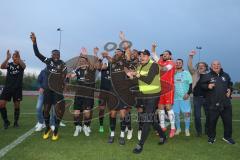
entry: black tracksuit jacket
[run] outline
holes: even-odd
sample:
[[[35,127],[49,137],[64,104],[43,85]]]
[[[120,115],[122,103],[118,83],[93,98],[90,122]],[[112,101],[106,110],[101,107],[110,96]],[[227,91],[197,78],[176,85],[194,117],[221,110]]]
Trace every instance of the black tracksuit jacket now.
[[[208,109],[215,109],[222,110],[226,107],[230,105],[231,105],[231,98],[226,96],[227,90],[230,89],[232,90],[232,86],[233,84],[231,81],[231,80],[230,76],[221,69],[220,73],[218,74],[212,70],[207,74],[203,75],[200,80],[201,86],[204,91],[205,91],[206,101],[208,104],[210,108]],[[215,83],[215,86],[212,90],[208,89],[208,84],[210,84],[211,83]]]

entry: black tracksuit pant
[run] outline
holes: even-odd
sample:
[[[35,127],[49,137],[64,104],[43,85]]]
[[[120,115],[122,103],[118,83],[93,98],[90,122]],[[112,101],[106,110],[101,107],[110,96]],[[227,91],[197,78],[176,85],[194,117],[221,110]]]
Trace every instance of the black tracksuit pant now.
[[[158,100],[159,100],[159,96],[158,98],[149,98],[143,99],[143,104],[144,108],[143,109],[143,113],[140,115],[142,116],[141,119],[143,124],[142,131],[141,140],[139,141],[139,145],[143,146],[149,134],[151,125],[153,126],[155,130],[160,134],[158,135],[162,138],[166,136],[165,135],[160,126],[157,119],[156,113],[155,113]]]
[[[209,109],[209,114],[208,137],[211,138],[215,138],[216,136],[216,126],[219,116],[221,117],[223,122],[224,128],[224,138],[229,139],[227,138],[232,138],[232,106],[230,105],[226,106],[224,106],[222,110],[218,109]]]

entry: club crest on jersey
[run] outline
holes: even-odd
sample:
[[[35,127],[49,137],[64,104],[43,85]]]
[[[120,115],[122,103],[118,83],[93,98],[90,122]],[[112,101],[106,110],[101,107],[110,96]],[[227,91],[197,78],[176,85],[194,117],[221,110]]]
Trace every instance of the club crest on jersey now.
[[[55,73],[58,71],[54,69],[50,69],[52,70],[49,72]]]
[[[212,83],[216,82],[215,78],[211,78],[210,83]]]
[[[226,78],[224,77],[222,77],[222,81],[226,81]]]

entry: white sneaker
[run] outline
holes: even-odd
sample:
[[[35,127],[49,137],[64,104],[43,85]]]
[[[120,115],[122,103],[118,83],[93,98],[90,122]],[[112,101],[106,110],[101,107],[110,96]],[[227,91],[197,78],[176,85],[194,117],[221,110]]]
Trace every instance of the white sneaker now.
[[[43,124],[39,123],[35,129],[36,133],[37,132],[43,131],[41,130],[43,129],[45,124]]]
[[[92,132],[90,127],[88,125],[87,130],[90,134]]]
[[[38,128],[40,124],[38,121],[37,124],[36,123],[35,128]]]
[[[138,140],[141,140],[142,131],[140,130],[138,130]]]
[[[175,135],[179,135],[181,133],[181,129],[177,129],[175,133]]]
[[[78,136],[82,129],[82,127],[80,126],[76,126],[73,136],[75,137]]]
[[[87,126],[84,125],[83,127],[83,131],[86,137],[87,135],[87,138],[90,134]]]
[[[132,139],[133,129],[132,130],[128,130],[127,134],[127,138],[128,140]]]
[[[62,122],[61,121],[59,125],[62,127],[65,127],[67,125]]]
[[[50,126],[50,127],[53,132],[55,130],[55,126],[53,125]]]
[[[190,132],[189,129],[186,129],[185,132],[185,134],[187,137],[190,136]]]
[[[128,132],[128,127],[126,127],[125,130],[125,132]]]

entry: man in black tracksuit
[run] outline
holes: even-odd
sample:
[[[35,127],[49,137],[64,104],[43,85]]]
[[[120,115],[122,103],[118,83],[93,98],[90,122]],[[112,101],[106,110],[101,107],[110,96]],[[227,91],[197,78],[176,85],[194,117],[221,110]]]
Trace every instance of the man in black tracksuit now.
[[[235,144],[234,140],[232,138],[232,113],[231,96],[232,84],[230,76],[226,73],[223,70],[219,61],[213,61],[211,65],[211,72],[205,75],[201,78],[201,86],[206,92],[206,100],[209,106],[209,118],[208,143],[212,144],[215,142],[216,132],[216,126],[219,115],[222,118],[224,127],[224,135],[223,140],[230,144]]]

